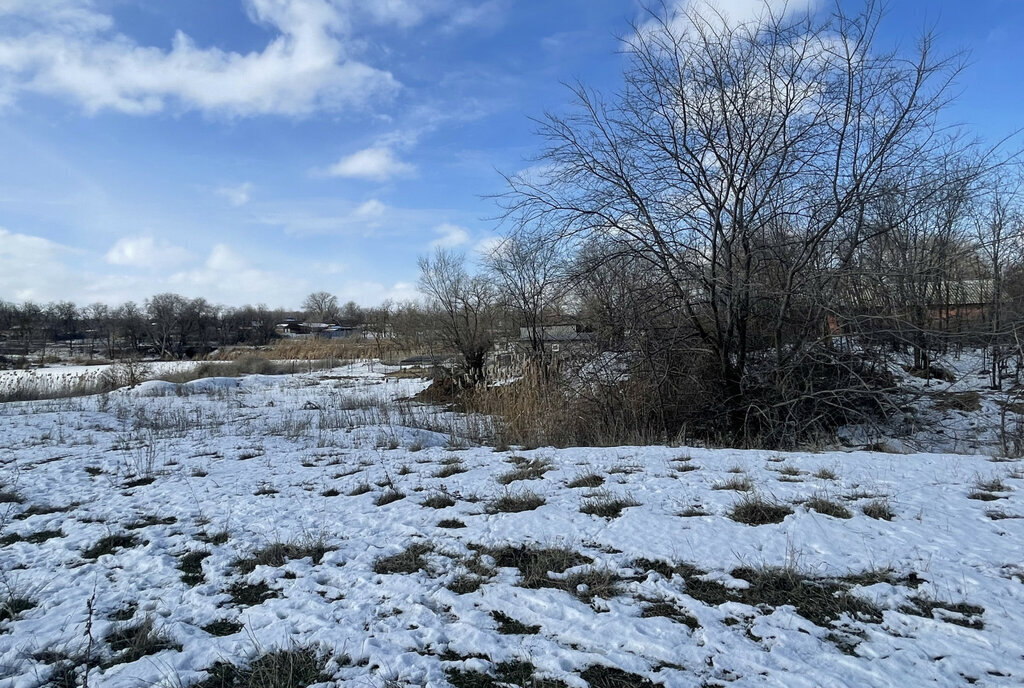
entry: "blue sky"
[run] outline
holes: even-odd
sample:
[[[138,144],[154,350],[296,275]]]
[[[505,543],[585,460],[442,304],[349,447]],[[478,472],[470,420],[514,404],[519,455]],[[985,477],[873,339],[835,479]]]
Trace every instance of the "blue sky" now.
[[[529,117],[566,110],[570,97],[561,82],[577,80],[607,92],[618,86],[623,60],[617,39],[642,12],[636,0],[0,0],[0,299],[121,303],[168,290],[229,305],[251,303],[295,307],[308,292],[322,289],[367,305],[415,297],[416,258],[441,245],[472,253],[492,241],[499,228],[491,195],[504,190],[501,174],[526,168],[540,145]],[[958,83],[962,95],[948,115],[993,141],[1024,126],[1024,3],[1017,0],[892,0],[883,27],[882,44],[911,48],[923,28],[935,27],[942,51],[968,50],[970,64]],[[717,0],[726,10],[742,16],[758,0]],[[791,0],[790,5],[827,5],[823,0]]]

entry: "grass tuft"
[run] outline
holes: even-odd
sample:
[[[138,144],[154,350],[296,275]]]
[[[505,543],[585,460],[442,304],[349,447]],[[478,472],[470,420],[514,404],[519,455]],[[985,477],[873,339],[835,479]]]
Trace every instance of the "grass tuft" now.
[[[106,536],[92,546],[82,552],[82,556],[89,559],[96,559],[101,556],[107,554],[112,554],[119,549],[136,547],[141,543],[134,535],[118,534]]]
[[[406,495],[395,488],[390,488],[379,494],[374,503],[379,507],[404,499]]]
[[[749,476],[741,476],[737,475],[729,479],[724,482],[713,485],[711,489],[718,490],[729,490],[745,492],[749,492],[753,490],[754,486],[753,482]]]
[[[611,519],[620,516],[623,509],[640,505],[640,503],[629,496],[623,497],[618,497],[607,492],[594,495],[584,500],[580,509],[581,513],[589,514]]]
[[[301,541],[271,543],[253,552],[250,556],[237,559],[232,564],[242,573],[250,573],[258,566],[280,567],[291,560],[310,558],[314,564],[319,564],[326,553],[335,549],[327,545],[325,537],[308,537]]]
[[[852,517],[851,512],[843,505],[824,496],[815,496],[808,500],[804,505],[809,509],[827,516],[843,519],[848,519]]]
[[[432,551],[431,545],[420,542],[410,544],[404,551],[394,555],[378,558],[374,563],[373,571],[378,574],[412,574],[418,571],[426,569],[426,562],[422,556]]]
[[[641,617],[645,618],[658,617],[663,617],[685,625],[694,630],[700,627],[698,620],[691,614],[686,611],[681,609],[671,601],[666,599],[660,600],[648,600],[642,609],[641,613]]]
[[[447,478],[457,474],[466,472],[468,470],[462,460],[457,457],[451,457],[442,461],[442,467],[432,475],[436,478]]]
[[[600,487],[605,483],[605,479],[601,476],[595,473],[585,473],[577,476],[566,485],[570,488],[596,488]]]
[[[640,675],[628,672],[615,667],[599,665],[592,665],[580,673],[581,677],[589,684],[590,688],[655,688],[656,684]]]
[[[219,619],[200,627],[207,633],[216,637],[225,637],[236,633],[244,628],[244,624],[226,619]]]
[[[980,630],[984,628],[984,624],[981,618],[985,608],[965,602],[947,602],[921,597],[911,597],[908,605],[901,606],[899,611],[916,616],[933,619],[969,628]]]
[[[182,647],[163,631],[156,629],[153,620],[148,617],[138,622],[115,626],[111,632],[105,638],[105,642],[116,655],[105,663],[107,666],[132,662],[164,650],[171,649],[181,651]]]
[[[228,588],[228,593],[231,597],[231,602],[241,606],[256,606],[270,599],[280,597],[280,593],[272,588],[266,583],[261,581],[256,583],[248,583],[244,581],[237,581]]]
[[[526,459],[522,457],[511,457],[509,460],[516,464],[516,468],[497,477],[496,479],[499,484],[508,485],[516,481],[541,479],[546,472],[550,471],[553,467],[550,462],[540,459]]]
[[[474,549],[493,558],[496,566],[517,568],[521,576],[519,586],[530,589],[551,588],[565,591],[588,603],[595,597],[610,598],[619,593],[618,585],[622,578],[607,570],[588,569],[554,577],[550,574],[564,574],[570,568],[592,563],[592,559],[567,548],[534,548],[526,545],[491,548],[470,545]]]
[[[422,502],[422,506],[435,509],[440,509],[454,506],[456,503],[455,499],[448,493],[442,490],[442,491],[433,492]]]
[[[179,559],[178,568],[182,573],[181,580],[189,586],[194,586],[204,582],[205,578],[202,566],[202,561],[212,553],[206,550],[195,550],[183,554]]]
[[[792,509],[788,506],[765,498],[756,494],[746,496],[734,505],[728,514],[731,519],[738,522],[753,526],[780,523],[789,515],[793,513]]]
[[[528,625],[509,616],[497,610],[493,610],[490,615],[498,625],[497,630],[499,634],[508,635],[534,635],[540,633],[541,625]]]
[[[195,684],[190,688],[307,688],[311,685],[328,681],[332,678],[325,672],[330,655],[318,648],[302,647],[294,647],[286,650],[278,650],[266,653],[255,659],[246,666],[241,666],[218,662],[206,670],[209,675],[207,679]]]
[[[0,622],[15,620],[23,612],[33,609],[37,605],[34,601],[25,596],[17,594],[12,591],[0,599]]]
[[[534,510],[545,504],[546,500],[535,492],[529,491],[523,491],[516,493],[506,493],[499,497],[490,500],[487,505],[487,511],[492,514],[501,512],[510,513],[516,513]]]
[[[879,520],[891,521],[895,516],[887,499],[883,498],[877,498],[862,507],[862,512],[869,517]]]

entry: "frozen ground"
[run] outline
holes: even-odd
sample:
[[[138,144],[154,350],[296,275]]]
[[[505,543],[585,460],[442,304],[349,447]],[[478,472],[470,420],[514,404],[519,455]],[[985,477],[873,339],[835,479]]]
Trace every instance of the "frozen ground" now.
[[[89,398],[0,404],[0,686],[81,685],[87,671],[89,687],[208,684],[228,664],[242,667],[276,651],[311,648],[333,685],[486,687],[503,684],[608,688],[636,686],[1011,686],[1024,680],[1024,464],[977,455],[770,452],[668,448],[551,449],[497,452],[485,447],[462,449],[484,423],[396,400],[421,390],[425,382],[387,377],[379,367],[354,366],[316,374],[198,380],[184,385],[156,382]]]

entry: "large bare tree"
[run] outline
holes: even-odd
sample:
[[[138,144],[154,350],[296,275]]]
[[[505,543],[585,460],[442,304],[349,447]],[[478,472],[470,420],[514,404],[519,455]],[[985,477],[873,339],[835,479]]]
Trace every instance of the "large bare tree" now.
[[[576,245],[597,240],[613,253],[632,256],[657,274],[674,308],[688,320],[690,335],[717,370],[732,431],[742,431],[750,419],[814,395],[817,373],[794,377],[794,371],[815,368],[828,353],[827,317],[838,279],[874,227],[865,222],[865,207],[923,160],[932,160],[950,145],[937,121],[961,62],[934,57],[931,37],[923,36],[910,57],[879,49],[874,43],[882,12],[879,3],[868,2],[860,13],[847,14],[837,6],[830,14],[776,12],[767,1],[758,19],[737,23],[699,3],[683,11],[654,12],[624,40],[630,61],[622,91],[607,98],[581,85],[573,88],[577,109],[567,116],[547,115],[539,128],[547,144],[540,158],[544,174],[511,176],[505,209],[520,228],[539,227],[544,239]],[[751,390],[769,385],[781,397],[755,402]],[[750,372],[752,358],[761,366]]]

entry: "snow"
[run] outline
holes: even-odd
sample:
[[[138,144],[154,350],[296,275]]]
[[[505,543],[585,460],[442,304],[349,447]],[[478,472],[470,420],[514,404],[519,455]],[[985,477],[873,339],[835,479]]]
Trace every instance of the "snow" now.
[[[483,445],[453,452],[449,435],[474,425],[450,412],[403,401],[426,386],[426,381],[388,378],[380,365],[362,364],[311,374],[203,379],[181,385],[157,381],[92,397],[0,404],[0,492],[24,499],[0,503],[0,588],[31,599],[36,606],[0,623],[0,685],[21,688],[43,685],[53,668],[45,651],[81,652],[92,636],[93,651],[108,661],[114,654],[102,640],[118,626],[114,612],[136,602],[134,621],[149,618],[180,647],[89,670],[89,686],[190,685],[217,661],[241,663],[268,649],[317,644],[353,661],[331,667],[336,684],[447,686],[445,669],[492,671],[496,663],[518,658],[532,662],[538,675],[583,688],[582,669],[595,664],[617,667],[669,686],[769,686],[1020,685],[1024,680],[1024,517],[1024,463],[978,454],[894,454],[870,452],[777,452],[668,447],[579,448],[497,452]],[[881,608],[880,623],[845,615],[828,627],[815,625],[790,604],[753,606],[733,599],[717,606],[694,597],[686,579],[635,568],[638,558],[693,565],[734,592],[751,586],[733,574],[738,567],[789,567],[810,576],[839,577],[888,567],[894,580],[853,585],[849,592]],[[478,589],[458,594],[447,587],[464,574],[478,547],[566,547],[594,560],[548,578],[592,570],[621,576],[618,593],[587,602],[559,587],[521,588],[521,573],[484,555],[477,562],[493,568]],[[741,492],[717,488],[735,477],[748,476],[756,493],[793,510],[781,523],[749,526],[728,517]],[[329,548],[317,564],[309,557],[242,573],[234,562],[272,543],[316,541]],[[941,608],[920,616],[906,611],[912,597],[982,606],[981,629],[957,624],[963,617]],[[375,563],[415,543],[430,544],[421,571],[376,574]],[[527,490],[543,496],[545,504],[530,512],[490,513],[488,499]],[[580,513],[584,499],[604,493],[637,501],[614,519]],[[227,589],[237,581],[268,583],[278,596],[251,607],[233,602]],[[495,478],[513,469],[512,456],[550,463],[543,477],[502,485]],[[643,617],[644,600],[668,600],[698,621],[696,629],[662,616]],[[208,551],[198,585],[181,581],[180,556],[194,550]],[[82,553],[108,535],[134,535],[138,542],[91,559]],[[499,635],[492,610],[541,629],[534,635]],[[824,496],[849,508],[848,520],[811,511],[805,501]],[[244,624],[237,633],[216,638],[201,628],[220,618]],[[895,514],[892,521],[869,518],[861,508],[883,498]],[[605,478],[601,489],[570,488],[567,483],[591,472]],[[456,505],[434,510],[421,502],[443,490]],[[378,507],[375,501],[391,484],[406,497]],[[980,483],[996,481],[1006,490],[981,490],[993,500],[970,499]],[[842,651],[829,633],[852,637],[856,647]],[[458,458],[465,472],[435,477]],[[441,519],[459,519],[465,528],[440,528]],[[202,538],[224,531],[228,540],[213,545]],[[55,529],[60,535],[38,542],[30,536]],[[906,582],[911,573],[923,581],[916,589]],[[371,491],[349,496],[366,482]]]

